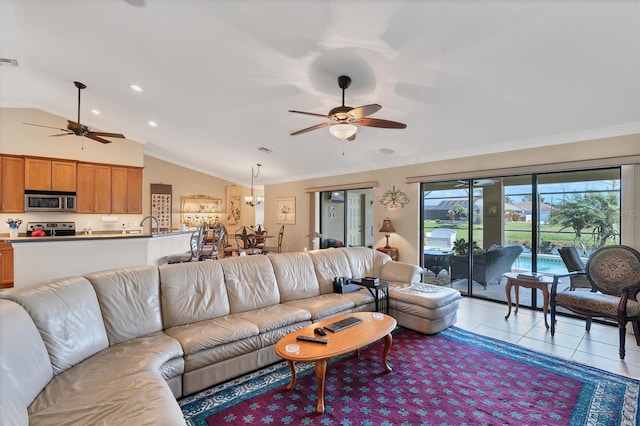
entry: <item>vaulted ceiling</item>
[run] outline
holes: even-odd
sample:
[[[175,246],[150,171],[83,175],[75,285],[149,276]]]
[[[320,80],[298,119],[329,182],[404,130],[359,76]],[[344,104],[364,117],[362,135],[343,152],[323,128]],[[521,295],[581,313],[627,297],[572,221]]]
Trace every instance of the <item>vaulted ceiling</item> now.
[[[477,1],[353,0],[0,0],[0,58],[17,60],[17,67],[3,61],[0,67],[0,106],[37,108],[72,120],[76,119],[77,93],[72,81],[84,82],[82,121],[92,128],[125,134],[127,138],[142,143],[147,154],[242,184],[248,184],[252,164],[263,163],[257,184],[285,182],[507,150],[638,132],[640,125],[640,2],[633,0]],[[406,130],[359,127],[355,142],[337,140],[324,128],[291,137],[289,133],[327,121],[320,117],[288,113],[289,109],[325,114],[342,103],[337,77],[348,74],[353,82],[346,92],[346,105],[355,106],[377,103],[383,107],[371,117],[407,123]],[[137,83],[144,91],[134,93],[128,85]]]

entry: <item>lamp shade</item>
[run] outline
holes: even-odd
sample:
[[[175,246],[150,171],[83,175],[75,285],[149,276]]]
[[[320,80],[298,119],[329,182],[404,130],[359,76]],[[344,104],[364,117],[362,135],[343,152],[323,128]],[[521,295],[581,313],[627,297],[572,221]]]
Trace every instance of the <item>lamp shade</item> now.
[[[321,238],[324,236],[318,232],[314,230],[315,231],[311,231],[309,234],[305,235],[305,237],[310,238]]]
[[[381,227],[379,231],[379,232],[388,233],[396,232],[396,231],[393,226],[390,219],[386,218],[388,219],[384,219]]]
[[[329,129],[331,135],[337,138],[342,140],[346,140],[350,138],[357,132],[357,128],[355,125],[347,124],[333,124]]]

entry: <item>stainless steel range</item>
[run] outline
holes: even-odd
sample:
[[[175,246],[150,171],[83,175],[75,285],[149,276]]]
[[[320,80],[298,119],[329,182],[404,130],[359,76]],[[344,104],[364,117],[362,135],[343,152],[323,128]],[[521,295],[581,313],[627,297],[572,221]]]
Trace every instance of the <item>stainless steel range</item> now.
[[[32,232],[38,229],[42,229],[45,233],[46,236],[68,236],[76,234],[75,227],[75,222],[28,222],[26,235],[31,236]]]

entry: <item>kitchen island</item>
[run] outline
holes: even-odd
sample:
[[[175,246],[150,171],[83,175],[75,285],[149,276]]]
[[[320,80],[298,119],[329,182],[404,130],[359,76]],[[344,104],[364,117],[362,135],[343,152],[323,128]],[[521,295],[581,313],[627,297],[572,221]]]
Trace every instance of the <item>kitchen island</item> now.
[[[177,232],[161,234],[135,233],[109,233],[85,235],[34,237],[20,236],[16,238],[5,237],[4,241],[12,244],[14,261],[14,287],[28,286],[41,281],[77,275],[97,271],[123,267],[142,265],[158,265],[166,262],[166,256],[178,253],[186,253],[189,249],[190,232]]]

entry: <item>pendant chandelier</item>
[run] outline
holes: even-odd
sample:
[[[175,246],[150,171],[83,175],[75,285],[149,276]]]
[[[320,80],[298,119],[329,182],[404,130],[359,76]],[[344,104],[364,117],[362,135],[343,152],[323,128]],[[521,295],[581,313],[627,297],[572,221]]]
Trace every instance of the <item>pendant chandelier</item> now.
[[[250,206],[254,207],[262,203],[263,197],[255,195],[254,190],[254,179],[258,177],[261,164],[257,163],[257,170],[254,174],[254,168],[252,165],[251,180],[251,189],[250,196],[245,197],[245,203]]]

